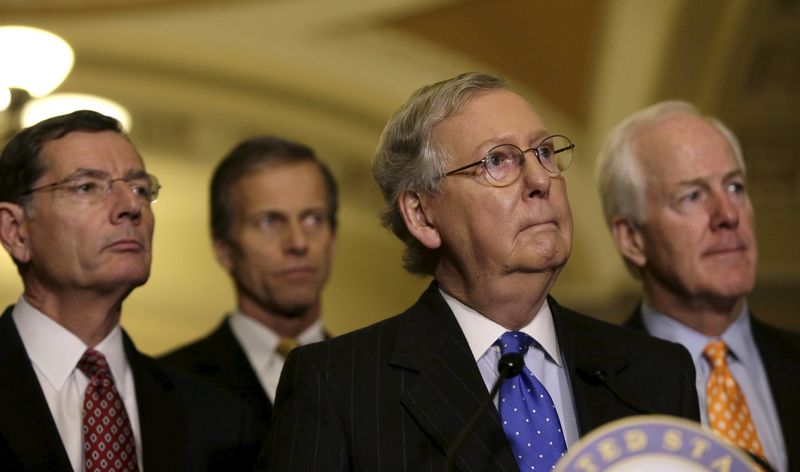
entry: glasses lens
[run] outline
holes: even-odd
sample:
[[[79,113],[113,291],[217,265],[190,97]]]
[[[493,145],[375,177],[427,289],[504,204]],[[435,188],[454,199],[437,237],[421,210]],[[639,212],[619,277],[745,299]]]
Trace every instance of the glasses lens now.
[[[156,177],[148,174],[146,176],[126,181],[130,187],[132,192],[140,199],[149,203],[155,202],[157,200],[160,186]]]
[[[484,160],[484,163],[489,175],[495,180],[501,182],[509,182],[514,180],[518,177],[521,167],[521,162],[524,158],[520,149],[513,145],[504,144],[491,149],[487,154]]]
[[[153,203],[157,201],[161,187],[159,182],[157,178],[152,174],[148,174],[150,197],[150,202]]]
[[[539,161],[545,169],[554,174],[559,174],[568,168],[572,161],[572,153],[574,146],[566,137],[559,135],[555,135],[547,138],[536,148],[537,156]]]

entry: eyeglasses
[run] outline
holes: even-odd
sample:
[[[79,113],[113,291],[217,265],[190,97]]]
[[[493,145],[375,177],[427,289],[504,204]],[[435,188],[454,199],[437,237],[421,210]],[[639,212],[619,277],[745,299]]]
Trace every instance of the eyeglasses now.
[[[74,175],[53,183],[34,188],[24,192],[20,196],[28,195],[38,191],[58,189],[79,200],[93,203],[102,201],[111,193],[114,183],[120,181],[126,183],[133,194],[144,203],[149,204],[156,201],[161,187],[156,176],[144,172],[140,176],[113,178],[96,175]]]
[[[554,176],[559,175],[568,168],[572,161],[574,145],[568,138],[562,135],[552,135],[543,139],[540,144],[535,147],[524,150],[513,144],[503,144],[496,146],[489,150],[483,159],[445,173],[445,177],[482,164],[493,181],[502,184],[509,184],[517,180],[522,173],[525,162],[525,154],[532,151],[541,165],[546,171]]]

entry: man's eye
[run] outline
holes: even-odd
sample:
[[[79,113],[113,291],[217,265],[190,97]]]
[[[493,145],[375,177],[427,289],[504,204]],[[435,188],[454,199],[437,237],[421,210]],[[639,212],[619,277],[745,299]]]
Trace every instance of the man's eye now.
[[[491,169],[507,166],[514,163],[514,156],[507,152],[494,152],[486,156],[486,166]]]
[[[101,187],[98,181],[91,180],[81,180],[75,182],[71,187],[72,191],[79,194],[83,194],[94,193],[98,191]]]
[[[150,185],[144,182],[137,181],[133,181],[129,183],[131,189],[135,195],[142,197],[149,198],[151,194]]]
[[[490,167],[496,167],[502,164],[503,160],[504,160],[504,156],[498,153],[494,153],[487,156],[486,165]]]
[[[698,191],[693,191],[688,193],[683,197],[684,200],[693,202],[699,200],[702,194]]]
[[[317,229],[323,226],[326,220],[326,216],[324,214],[316,213],[316,212],[305,215],[302,221],[303,226],[308,229]]]
[[[729,192],[735,194],[740,194],[745,192],[745,186],[743,183],[739,182],[733,182],[728,185]]]
[[[553,158],[555,151],[551,143],[546,145],[542,145],[537,148],[537,152],[539,159],[544,160],[549,160]]]

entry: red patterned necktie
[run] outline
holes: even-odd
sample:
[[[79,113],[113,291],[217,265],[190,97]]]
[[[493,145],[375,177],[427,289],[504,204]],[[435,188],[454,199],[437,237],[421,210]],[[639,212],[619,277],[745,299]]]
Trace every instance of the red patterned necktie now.
[[[87,472],[97,472],[138,471],[136,448],[130,421],[122,399],[115,385],[107,362],[103,354],[92,349],[87,349],[77,366],[89,379],[83,403],[83,420],[82,424],[84,469]]]

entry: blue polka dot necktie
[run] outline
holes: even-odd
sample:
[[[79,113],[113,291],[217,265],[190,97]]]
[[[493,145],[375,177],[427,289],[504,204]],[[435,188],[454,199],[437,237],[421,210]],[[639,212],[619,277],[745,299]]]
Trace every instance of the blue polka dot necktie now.
[[[521,471],[550,471],[567,450],[561,426],[555,406],[552,399],[543,385],[526,366],[518,376],[505,380],[500,387],[499,400],[499,412],[504,431]],[[518,352],[524,356],[534,340],[526,333],[511,331],[503,334],[495,343],[500,349],[502,355],[512,352]]]

